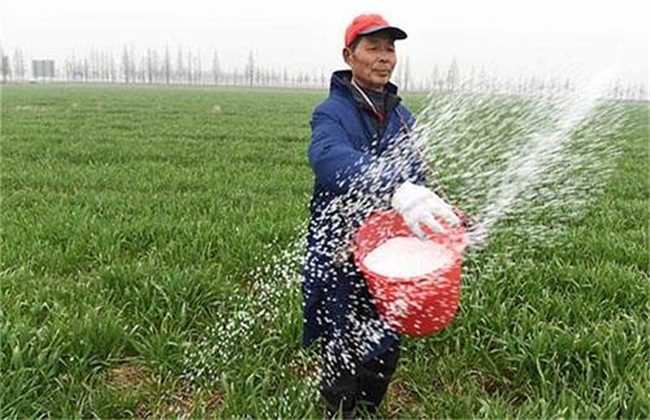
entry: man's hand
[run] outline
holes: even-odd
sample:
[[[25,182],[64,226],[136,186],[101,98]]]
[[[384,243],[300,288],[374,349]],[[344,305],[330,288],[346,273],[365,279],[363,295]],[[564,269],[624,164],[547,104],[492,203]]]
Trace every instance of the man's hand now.
[[[440,233],[444,230],[442,226],[435,217],[443,219],[452,226],[458,225],[460,220],[454,211],[454,208],[429,189],[425,187],[417,185],[407,181],[396,189],[391,200],[391,205],[404,219],[413,234],[422,239],[428,238],[420,225],[426,225],[435,232]]]
[[[471,230],[475,227],[477,223],[475,219],[471,216],[466,213],[462,212],[458,207],[453,207],[453,211],[458,217],[460,221],[460,225],[466,229],[467,231]]]

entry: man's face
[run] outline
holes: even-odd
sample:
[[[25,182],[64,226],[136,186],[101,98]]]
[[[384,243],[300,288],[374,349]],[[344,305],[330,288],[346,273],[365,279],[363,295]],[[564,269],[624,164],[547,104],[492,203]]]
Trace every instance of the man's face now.
[[[396,56],[393,39],[386,34],[379,33],[373,35],[363,36],[353,50],[346,47],[343,52],[344,58],[346,62],[351,68],[355,80],[363,87],[374,90],[382,91],[391,78],[392,72],[396,64]]]

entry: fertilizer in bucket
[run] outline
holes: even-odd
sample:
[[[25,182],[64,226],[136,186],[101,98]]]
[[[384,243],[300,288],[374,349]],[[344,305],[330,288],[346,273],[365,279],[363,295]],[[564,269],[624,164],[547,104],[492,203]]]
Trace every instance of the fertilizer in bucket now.
[[[354,243],[354,258],[366,281],[379,315],[395,331],[404,335],[416,337],[431,335],[449,324],[455,315],[460,297],[460,279],[462,254],[465,244],[463,227],[447,227],[443,233],[428,232],[428,237],[425,241],[415,237],[411,232],[400,215],[393,211],[375,212],[367,218],[356,233]]]
[[[373,272],[388,277],[394,281],[399,281],[399,279],[417,276],[422,276],[451,265],[454,260],[454,254],[449,248],[429,240],[424,241],[414,237],[396,237],[388,240],[370,252],[363,261],[366,267]]]

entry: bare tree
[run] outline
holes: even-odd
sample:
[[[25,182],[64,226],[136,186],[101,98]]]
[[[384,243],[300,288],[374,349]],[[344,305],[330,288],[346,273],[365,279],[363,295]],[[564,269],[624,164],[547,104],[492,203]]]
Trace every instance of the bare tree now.
[[[94,60],[95,60],[93,64],[93,76],[96,82],[97,81],[102,81],[103,77],[103,52],[98,49],[93,49],[94,55],[95,55]]]
[[[136,82],[145,83],[146,83],[146,57],[142,56],[140,58],[139,56],[138,64],[136,68],[136,79],[135,77]]]
[[[112,53],[108,50],[104,50],[102,55],[103,77],[104,81],[109,82],[113,82],[112,73]]]
[[[431,82],[429,87],[432,91],[438,89],[438,82],[440,78],[440,75],[438,66],[437,63],[434,67],[431,77]]]
[[[646,87],[643,83],[640,83],[638,87],[638,99],[641,100],[648,100],[648,93]]]
[[[213,52],[212,67],[212,71],[213,81],[215,85],[219,84],[221,80],[222,72],[219,56],[217,51],[216,50]]]
[[[2,82],[4,83],[11,78],[11,70],[9,58],[8,56],[4,55],[4,51],[0,51],[0,55],[2,58]]]
[[[158,56],[158,52],[152,48],[148,48],[146,55],[146,79],[147,83],[151,84],[157,82],[160,77],[160,66]]]
[[[106,82],[108,78],[107,76],[108,72],[107,67],[107,55],[105,51],[106,50],[99,50],[98,53],[98,80],[102,82]]]
[[[194,71],[194,78],[195,83],[200,85],[203,84],[203,71],[202,67],[201,54],[200,50],[197,50],[194,56],[194,63],[193,67]]]
[[[630,83],[628,83],[625,92],[625,99],[627,100],[634,99],[634,95],[636,90],[632,84]]]
[[[255,69],[254,73],[255,85],[258,86],[263,85],[263,71],[265,71],[258,66]]]
[[[117,80],[117,73],[115,60],[113,51],[109,50],[108,49],[106,54],[107,76],[107,80],[112,83],[115,83]]]
[[[170,84],[171,74],[171,61],[169,52],[169,48],[167,45],[165,48],[163,67],[163,71],[165,82],[165,84],[169,85]]]
[[[26,76],[26,68],[22,51],[19,47],[14,50],[13,65],[13,72],[16,79],[21,81],[25,80]]]
[[[154,72],[153,53],[151,49],[152,48],[148,48],[146,54],[146,80],[148,84],[152,84],[154,80]]]
[[[74,56],[70,57],[66,57],[66,58],[64,66],[65,70],[65,76],[67,81],[74,81],[75,61],[75,60]]]
[[[110,80],[110,75],[109,58],[110,52],[104,49],[101,53],[101,80],[104,82],[109,82]]]
[[[101,60],[102,60],[100,51],[95,48],[91,49],[91,77],[94,82],[100,81],[102,77],[102,65]]]
[[[86,77],[86,81],[90,81],[94,80],[96,71],[96,52],[94,48],[91,48],[90,52],[84,58]]]
[[[466,79],[466,87],[470,92],[473,91],[475,86],[477,77],[476,75],[477,73],[475,65],[472,65],[470,69],[470,74],[469,78]]]
[[[402,65],[403,61],[402,59],[398,59],[397,63],[396,64],[397,72],[395,75],[394,83],[401,88],[402,87],[404,66]]]
[[[405,92],[409,91],[410,87],[411,76],[410,65],[410,61],[408,56],[406,56],[404,62],[403,77],[401,89]]]
[[[454,56],[447,75],[447,87],[450,91],[454,91],[458,87],[460,79],[460,73],[457,61],[455,56]]]
[[[131,73],[131,58],[129,52],[129,50],[125,44],[123,48],[122,59],[122,67],[124,80],[127,85],[128,83],[132,82]]]
[[[158,49],[154,49],[153,52],[153,58],[152,56],[154,71],[154,82],[162,82],[164,75],[163,69],[164,65],[161,61],[163,57]]]
[[[246,66],[245,69],[245,76],[249,86],[253,86],[254,84],[255,68],[255,61],[252,49],[249,53],[248,61]]]
[[[188,49],[187,56],[187,72],[186,70],[187,82],[190,84],[194,83],[193,82],[193,75],[192,58],[192,54],[191,49]]]
[[[185,69],[184,64],[182,47],[180,45],[177,50],[176,67],[175,78],[177,83],[181,83],[184,81],[185,77]]]
[[[88,82],[89,74],[89,65],[88,58],[84,58],[83,63],[83,78],[84,82]]]

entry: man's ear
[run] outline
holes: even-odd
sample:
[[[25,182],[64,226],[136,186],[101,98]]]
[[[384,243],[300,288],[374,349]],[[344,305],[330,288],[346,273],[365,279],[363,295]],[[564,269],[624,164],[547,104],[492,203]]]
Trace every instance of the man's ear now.
[[[350,58],[352,54],[352,52],[350,48],[346,47],[343,48],[342,54],[343,58],[346,63],[346,64],[350,65]]]

